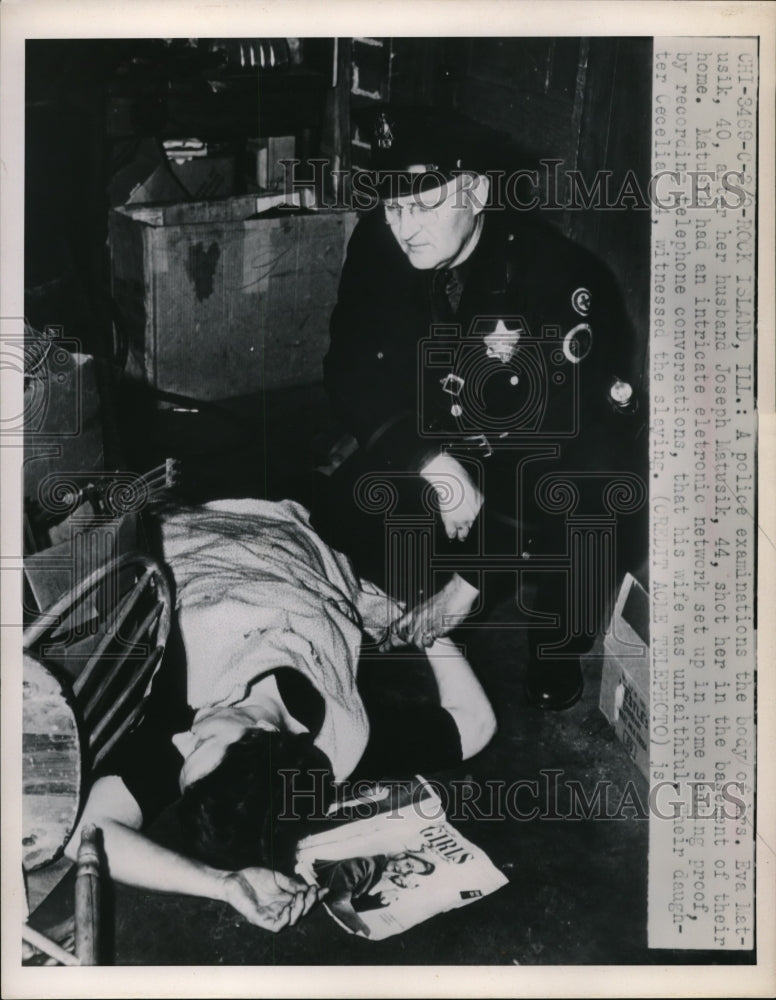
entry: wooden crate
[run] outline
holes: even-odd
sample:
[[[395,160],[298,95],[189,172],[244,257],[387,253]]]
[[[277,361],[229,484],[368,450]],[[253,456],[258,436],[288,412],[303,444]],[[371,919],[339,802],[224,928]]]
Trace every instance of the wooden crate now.
[[[158,388],[205,400],[223,399],[268,389],[311,384],[321,381],[321,361],[327,349],[329,317],[334,306],[346,245],[357,218],[354,212],[273,213],[274,217],[256,217],[256,195],[248,195],[219,201],[155,206],[124,206],[111,212],[109,231],[113,293],[129,348],[128,372]]]

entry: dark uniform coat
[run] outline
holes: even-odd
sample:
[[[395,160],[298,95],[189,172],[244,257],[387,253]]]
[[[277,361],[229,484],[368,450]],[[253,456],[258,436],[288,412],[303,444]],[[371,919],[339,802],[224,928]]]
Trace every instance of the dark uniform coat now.
[[[479,245],[463,267],[463,293],[452,323],[433,326],[432,273],[413,269],[377,210],[358,224],[351,240],[331,326],[331,346],[324,363],[325,382],[336,414],[372,457],[374,466],[416,471],[425,460],[448,444],[468,446],[467,439],[484,433],[492,450],[501,451],[542,444],[556,448],[558,469],[601,469],[609,462],[626,465],[638,419],[631,412],[639,398],[632,332],[617,286],[600,262],[550,227],[509,212],[487,213]],[[500,321],[522,333],[512,360],[506,363],[487,357],[483,338]],[[609,393],[617,381],[629,384],[634,393],[630,408],[619,409]],[[464,380],[461,389],[454,380],[444,388],[441,381],[450,373]]]
[[[363,462],[376,471],[416,472],[433,455],[446,448],[477,471],[486,509],[521,525],[539,547],[554,547],[547,494],[557,476],[570,477],[580,497],[576,512],[601,513],[601,494],[608,474],[629,470],[642,472],[636,435],[646,408],[639,406],[638,364],[631,327],[616,283],[601,262],[548,225],[519,213],[485,210],[482,235],[472,255],[455,274],[460,298],[455,309],[437,292],[438,273],[413,269],[378,210],[361,220],[351,238],[331,327],[331,346],[324,363],[325,382],[336,415],[361,444]],[[488,357],[483,337],[497,328],[520,332],[510,360]]]

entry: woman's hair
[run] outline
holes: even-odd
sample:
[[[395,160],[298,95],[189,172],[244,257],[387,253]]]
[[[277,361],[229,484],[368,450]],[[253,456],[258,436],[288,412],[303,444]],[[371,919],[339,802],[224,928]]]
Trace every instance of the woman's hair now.
[[[288,871],[292,870],[295,845],[314,818],[322,819],[333,794],[332,778],[329,760],[313,743],[309,734],[291,734],[254,728],[228,747],[224,758],[216,769],[186,788],[181,800],[181,819],[190,843],[191,853],[215,867],[232,870],[256,866],[265,866]]]
[[[429,875],[435,871],[435,865],[425,858],[411,852],[403,852],[399,854],[394,855],[388,860],[399,860],[405,858],[411,858],[422,865],[422,869],[415,874]]]

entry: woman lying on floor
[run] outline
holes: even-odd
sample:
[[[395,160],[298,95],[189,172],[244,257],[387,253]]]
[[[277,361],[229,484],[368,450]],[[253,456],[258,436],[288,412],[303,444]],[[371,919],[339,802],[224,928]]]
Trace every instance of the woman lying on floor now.
[[[417,664],[391,653],[383,658],[395,671],[397,693],[369,697],[369,673],[378,670],[379,659],[361,659],[362,639],[381,640],[401,613],[399,605],[355,577],[346,558],[327,547],[310,527],[306,511],[294,502],[222,501],[162,515],[160,520],[163,554],[174,578],[181,659],[170,644],[149,696],[143,721],[125,740],[94,783],[79,824],[66,850],[74,858],[83,824],[93,823],[100,827],[111,878],[129,885],[226,901],[251,922],[274,932],[293,923],[315,903],[318,891],[289,876],[300,819],[323,813],[328,803],[308,794],[316,771],[315,787],[324,797],[347,778],[390,778],[452,766],[482,750],[496,730],[492,708],[466,660],[449,640],[439,640],[422,655],[424,671],[433,678],[434,700],[400,697],[403,675],[417,676]],[[188,844],[184,855],[155,843],[140,831],[177,799]],[[185,693],[175,688],[176,665],[185,669]],[[299,788],[290,811],[288,791]],[[288,771],[301,776],[289,785]],[[280,818],[285,809],[299,818]]]

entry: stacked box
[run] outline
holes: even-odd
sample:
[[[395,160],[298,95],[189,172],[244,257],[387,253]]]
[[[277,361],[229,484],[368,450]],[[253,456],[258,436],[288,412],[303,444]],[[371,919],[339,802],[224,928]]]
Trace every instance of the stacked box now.
[[[328,323],[335,301],[346,245],[356,221],[355,212],[303,211],[280,208],[257,215],[257,196],[249,195],[216,201],[153,206],[126,205],[111,212],[109,234],[113,294],[129,349],[128,372],[160,389],[204,400],[224,399],[264,390],[320,382],[322,360],[328,345]]]
[[[233,156],[206,156],[204,157],[194,157],[180,161],[172,159],[169,165],[172,173],[192,199],[210,199],[228,197],[235,193],[235,161]]]
[[[283,136],[249,140],[247,146],[247,156],[248,166],[247,179],[263,190],[286,189],[290,175],[281,161],[295,159],[296,140],[294,136]]]

